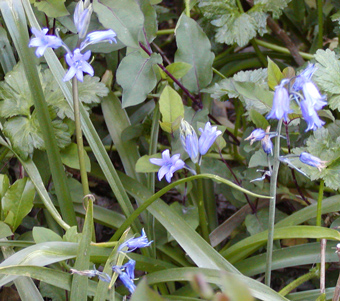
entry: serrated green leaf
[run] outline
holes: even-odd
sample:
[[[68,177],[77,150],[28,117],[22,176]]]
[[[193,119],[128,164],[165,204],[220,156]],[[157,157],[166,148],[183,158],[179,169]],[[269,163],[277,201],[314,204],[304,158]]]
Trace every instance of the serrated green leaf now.
[[[34,186],[31,181],[27,178],[17,180],[12,186],[11,185],[3,197],[1,201],[1,205],[3,213],[5,223],[9,224],[12,228],[14,232],[17,227],[21,224],[22,220],[31,210],[33,206],[33,202],[35,194],[35,190]]]
[[[183,14],[182,14],[176,26],[175,32],[176,34],[176,43],[178,49],[175,54],[175,62],[183,62],[192,65],[192,69],[190,69],[186,75],[182,77],[182,82],[189,91],[196,93],[207,86],[212,81],[212,64],[214,59],[214,55],[211,51],[211,44],[208,38],[197,22]]]
[[[34,6],[39,10],[45,13],[48,17],[53,18],[57,18],[63,16],[69,15],[69,13],[66,8],[64,4],[65,0],[39,0],[34,1]]]
[[[155,86],[157,82],[156,76],[154,71],[153,66],[158,63],[162,63],[162,57],[158,54],[154,53],[149,57],[144,58],[139,51],[134,51],[129,54],[123,59],[118,68],[117,73],[117,81],[123,88],[123,93],[122,104],[123,108],[130,106],[139,104],[143,102],[146,98],[148,93],[150,93]]]
[[[254,6],[258,9],[267,12],[272,12],[274,18],[279,18],[282,13],[282,11],[288,4],[292,0],[255,0],[254,2]]]
[[[139,48],[138,41],[138,37],[143,28],[144,21],[144,17],[142,12],[139,6],[136,1],[132,0],[118,0],[114,1],[106,0],[100,0],[102,1],[95,0],[93,3],[93,8],[97,15],[100,22],[104,27],[113,29],[117,34],[118,39],[122,42],[127,46],[135,48]]]
[[[166,131],[172,133],[178,129],[180,125],[180,121],[184,118],[184,107],[180,96],[174,89],[167,85],[163,90],[160,96],[159,103],[159,108],[162,115],[162,122],[160,123],[161,127]],[[162,126],[163,123],[169,124],[170,128]]]
[[[275,90],[275,87],[280,84],[281,81],[284,77],[278,66],[268,57],[267,56],[268,64],[268,69],[267,67],[268,75],[268,86],[273,90]]]
[[[79,161],[77,145],[75,143],[71,143],[70,145],[65,148],[60,152],[61,156],[62,163],[72,168],[80,170],[79,163]],[[91,171],[91,165],[90,160],[85,150],[84,149],[84,154],[86,171],[89,172]]]
[[[329,95],[328,102],[331,109],[335,109],[340,110],[340,67],[339,56],[335,54],[335,52],[328,49],[326,50],[318,50],[314,56],[317,62],[316,66],[318,67],[315,73],[315,80],[321,90],[326,91]]]
[[[97,103],[98,103],[102,100],[100,98],[108,95],[109,90],[105,85],[104,83],[100,82],[100,78],[98,77],[93,77],[86,75],[83,82],[78,82],[78,89],[79,97],[80,101],[86,104]]]

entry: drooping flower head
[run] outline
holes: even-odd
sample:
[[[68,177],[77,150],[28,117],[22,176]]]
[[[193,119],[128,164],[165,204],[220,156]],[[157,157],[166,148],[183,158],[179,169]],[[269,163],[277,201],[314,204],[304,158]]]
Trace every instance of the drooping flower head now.
[[[271,154],[272,156],[273,152],[273,144],[271,140],[272,137],[274,137],[270,135],[270,126],[268,126],[266,130],[266,134],[262,140],[261,139],[261,144],[264,151],[267,155]]]
[[[91,65],[87,62],[89,59],[91,55],[91,51],[90,50],[84,53],[83,55],[80,51],[78,47],[72,54],[68,53],[67,53],[65,57],[66,61],[70,68],[63,78],[63,81],[67,81],[71,79],[75,76],[81,82],[83,82],[83,72],[87,73],[92,76],[94,75],[94,71]]]
[[[312,81],[311,80],[313,75],[317,69],[317,67],[313,64],[311,64],[309,63],[306,69],[301,72],[296,78],[294,83],[292,87],[293,90],[296,91],[302,90],[303,86],[304,83]]]
[[[260,128],[253,130],[251,134],[246,138],[244,139],[246,140],[250,140],[250,145],[252,145],[255,141],[259,141],[263,139],[266,135],[266,134],[265,130],[264,130]]]
[[[207,122],[204,128],[204,131],[202,128],[198,128],[201,133],[201,135],[198,141],[198,145],[200,154],[202,156],[206,154],[219,135],[223,133],[219,130],[217,130],[217,126],[211,126],[210,122]]]
[[[39,30],[35,28],[31,28],[31,31],[35,36],[36,37],[31,39],[28,46],[31,47],[37,47],[35,53],[37,57],[41,57],[44,53],[45,51],[48,47],[56,49],[63,45],[63,41],[59,38],[57,36],[51,35],[47,35],[48,29],[49,28],[44,28],[41,30]]]
[[[87,32],[89,26],[92,13],[93,9],[92,10],[92,5],[89,0],[85,0],[83,3],[83,0],[80,0],[77,4],[74,13],[73,17],[74,23],[77,29],[78,34],[80,39],[84,38]]]
[[[306,132],[309,130],[315,130],[321,127],[326,123],[320,119],[316,111],[310,102],[306,100],[301,100],[300,102],[300,106],[302,114],[304,118],[307,123],[307,129],[305,130]]]
[[[116,36],[117,36],[115,32],[111,29],[104,31],[97,31],[89,33],[81,44],[80,47],[81,50],[85,49],[88,46],[92,44],[95,44],[103,42],[109,42],[111,45],[114,41],[114,43],[117,43]]]
[[[324,161],[317,157],[310,154],[306,152],[302,152],[299,157],[300,161],[305,164],[318,168],[319,171],[327,167],[326,166],[327,161]]]
[[[197,163],[199,159],[199,157],[198,140],[197,135],[194,129],[188,122],[183,119],[182,120],[180,126],[180,135],[181,143],[185,151],[187,152],[193,163]]]
[[[321,95],[318,89],[314,83],[310,81],[309,82],[305,82],[302,87],[302,89],[305,99],[309,104],[311,106],[316,110],[320,110],[328,103],[324,100],[326,99],[326,95]]]
[[[144,230],[143,228],[142,231],[142,232],[140,237],[134,238],[134,237],[129,239],[121,244],[118,249],[118,251],[122,251],[126,246],[128,249],[128,250],[124,252],[131,252],[137,249],[138,248],[142,248],[150,246],[153,241],[148,241],[148,239]]]
[[[125,287],[129,290],[131,294],[135,291],[136,287],[134,283],[134,272],[136,261],[131,259],[124,265],[122,266],[114,266],[112,267],[113,271],[117,273],[119,277],[119,278],[123,283]]]
[[[269,119],[276,119],[280,120],[282,117],[286,121],[288,121],[288,114],[292,112],[290,109],[290,101],[289,94],[287,90],[284,86],[290,80],[284,79],[283,79],[280,84],[281,85],[276,86],[274,94],[272,110],[269,113],[266,118]]]
[[[158,177],[159,181],[165,176],[166,180],[170,183],[174,172],[183,168],[185,164],[183,160],[180,159],[180,154],[176,154],[171,157],[170,158],[170,153],[168,149],[164,150],[162,154],[162,158],[151,158],[150,161],[151,163],[156,165],[161,166],[161,167],[158,172]]]

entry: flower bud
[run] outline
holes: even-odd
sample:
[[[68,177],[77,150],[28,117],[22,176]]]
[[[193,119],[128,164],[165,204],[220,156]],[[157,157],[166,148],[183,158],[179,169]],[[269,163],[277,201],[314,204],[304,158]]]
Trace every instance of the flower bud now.
[[[188,122],[183,119],[182,120],[180,126],[180,137],[182,145],[186,152],[187,152],[193,163],[197,163],[199,159],[198,140],[197,135],[194,129]]]

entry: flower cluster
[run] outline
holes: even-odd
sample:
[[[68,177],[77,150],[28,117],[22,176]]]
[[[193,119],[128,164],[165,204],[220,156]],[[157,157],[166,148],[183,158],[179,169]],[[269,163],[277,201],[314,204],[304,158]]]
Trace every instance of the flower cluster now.
[[[63,47],[67,52],[65,59],[69,67],[70,67],[63,79],[65,82],[71,79],[75,76],[79,81],[83,82],[83,74],[84,72],[92,76],[94,75],[94,71],[92,67],[88,62],[92,52],[89,50],[84,53],[80,52],[90,45],[102,42],[116,43],[116,33],[112,30],[97,31],[90,33],[86,36],[87,31],[89,26],[92,12],[92,5],[89,0],[84,1],[80,0],[77,5],[74,12],[74,23],[78,33],[79,39],[82,40],[79,48],[74,48],[73,53],[60,38],[59,36],[52,35],[48,35],[48,28],[44,28],[40,30],[33,28],[31,30],[35,37],[30,40],[29,47],[37,47],[35,53],[37,57],[41,57],[43,55],[47,48],[51,48],[55,49],[61,47]]]
[[[186,121],[182,119],[180,127],[180,135],[181,143],[185,151],[187,152],[193,163],[197,163],[200,165],[202,156],[206,154],[218,136],[222,134],[222,132],[218,130],[216,126],[211,126],[210,122],[206,122],[204,129],[199,128],[201,135],[199,139],[193,127]],[[162,158],[151,158],[149,161],[153,164],[161,166],[158,172],[158,179],[161,180],[165,176],[166,180],[170,183],[173,176],[174,172],[183,168],[186,168],[194,174],[196,174],[196,172],[186,165],[183,160],[180,159],[180,154],[176,154],[170,157],[170,153],[168,149],[162,152]]]
[[[127,263],[122,266],[112,266],[113,272],[117,273],[119,278],[132,295],[136,288],[136,286],[134,283],[134,272],[136,261],[131,259]],[[143,228],[142,231],[141,236],[137,238],[131,238],[121,244],[118,248],[118,252],[128,253],[140,248],[148,247],[154,241],[148,241],[148,240],[145,232]],[[112,278],[106,273],[98,271],[94,265],[94,269],[92,270],[79,271],[74,269],[70,269],[72,274],[77,274],[91,278],[96,276],[102,281],[110,283]]]
[[[297,76],[293,85],[290,91],[289,91],[284,87],[291,81],[287,79],[282,80],[280,84],[275,89],[272,108],[267,117],[269,119],[279,119],[283,118],[287,123],[288,119],[288,114],[292,112],[290,108],[290,98],[293,97],[300,106],[303,117],[307,123],[307,127],[306,131],[310,130],[314,130],[323,126],[326,123],[320,119],[316,111],[323,109],[322,108],[327,104],[325,95],[321,95],[316,85],[311,79],[317,68],[312,64],[309,64],[308,67]]]

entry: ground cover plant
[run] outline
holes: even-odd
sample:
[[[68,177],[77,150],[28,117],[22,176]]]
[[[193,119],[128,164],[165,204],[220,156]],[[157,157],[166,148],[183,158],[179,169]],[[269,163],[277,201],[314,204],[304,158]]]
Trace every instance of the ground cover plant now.
[[[53,1],[1,0],[0,5],[1,16],[0,39],[0,201],[0,242],[1,254],[0,273],[1,299],[10,300],[338,300],[340,295],[339,265],[340,153],[340,68],[338,38],[340,31],[339,2],[329,0],[186,0],[182,1],[150,0],[57,0]]]

